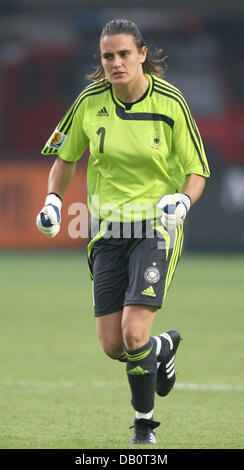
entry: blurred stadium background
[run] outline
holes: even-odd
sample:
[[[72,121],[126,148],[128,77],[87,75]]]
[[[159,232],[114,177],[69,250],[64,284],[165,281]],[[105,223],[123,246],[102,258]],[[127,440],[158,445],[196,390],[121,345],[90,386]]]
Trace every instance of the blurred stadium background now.
[[[159,421],[166,414],[168,427],[159,427],[159,448],[183,448],[243,448],[243,433],[240,428],[243,416],[243,326],[244,170],[244,66],[243,47],[244,5],[236,0],[186,0],[115,1],[83,0],[0,0],[0,308],[1,312],[0,425],[0,448],[123,448],[127,446],[133,411],[128,412],[129,393],[123,369],[102,354],[94,326],[92,298],[85,256],[87,241],[85,230],[82,238],[71,238],[68,229],[78,213],[68,210],[74,202],[86,202],[86,170],[88,150],[79,162],[76,177],[66,195],[62,212],[62,231],[51,241],[38,232],[35,225],[36,216],[44,202],[48,174],[54,158],[43,157],[40,152],[49,135],[87,81],[83,77],[93,68],[99,35],[104,23],[115,17],[126,16],[138,24],[146,40],[158,48],[162,48],[168,57],[167,79],[184,93],[202,134],[212,174],[202,198],[191,210],[186,225],[185,250],[187,254],[177,273],[173,293],[169,295],[165,309],[156,319],[153,335],[173,326],[179,328],[184,338],[182,352],[177,360],[178,383],[177,400],[173,392],[158,408]],[[76,228],[79,232],[87,221],[87,213],[84,208]],[[116,395],[116,407],[111,406]]]
[[[186,1],[183,9],[180,1],[150,1],[150,7],[147,1],[103,1],[94,1],[63,0],[61,5],[57,0],[45,2],[38,0],[2,0],[0,7],[0,65],[1,71],[0,104],[0,249],[50,247],[50,242],[37,232],[34,222],[36,214],[42,204],[46,190],[47,174],[54,159],[41,156],[40,151],[55,126],[87,81],[83,78],[94,66],[99,34],[105,22],[116,16],[126,16],[137,22],[149,44],[163,49],[168,58],[168,71],[165,78],[183,91],[198,124],[204,141],[212,173],[202,200],[191,211],[186,239],[186,248],[194,250],[244,250],[244,75],[243,40],[244,8],[240,2],[212,1]],[[73,239],[68,235],[67,225],[75,215],[68,215],[68,207],[72,201],[85,201],[85,175],[87,159],[87,153],[79,164],[79,173],[65,201],[63,212],[63,230],[55,240],[55,247],[74,248],[86,243],[85,239]]]

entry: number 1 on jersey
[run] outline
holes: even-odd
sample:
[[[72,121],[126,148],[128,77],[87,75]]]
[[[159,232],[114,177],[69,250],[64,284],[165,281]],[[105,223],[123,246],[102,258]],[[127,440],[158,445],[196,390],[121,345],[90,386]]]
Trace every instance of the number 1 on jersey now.
[[[98,136],[99,135],[101,134],[100,142],[99,151],[101,153],[105,152],[104,151],[104,145],[105,133],[106,131],[104,127],[100,127],[97,131]]]

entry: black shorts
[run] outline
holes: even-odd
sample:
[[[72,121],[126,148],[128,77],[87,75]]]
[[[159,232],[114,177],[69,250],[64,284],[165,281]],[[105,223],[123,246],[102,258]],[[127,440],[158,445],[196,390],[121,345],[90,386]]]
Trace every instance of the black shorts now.
[[[118,238],[109,238],[103,237],[93,245],[91,252],[90,265],[91,274],[93,279],[93,293],[95,316],[101,316],[122,310],[124,306],[134,304],[146,305],[158,308],[162,306],[166,294],[174,274],[177,263],[182,250],[183,236],[183,227],[181,226],[174,231],[169,233],[164,230],[158,221],[154,221],[153,229],[149,234],[144,223],[139,239],[133,236],[133,229],[131,238],[120,237]]]

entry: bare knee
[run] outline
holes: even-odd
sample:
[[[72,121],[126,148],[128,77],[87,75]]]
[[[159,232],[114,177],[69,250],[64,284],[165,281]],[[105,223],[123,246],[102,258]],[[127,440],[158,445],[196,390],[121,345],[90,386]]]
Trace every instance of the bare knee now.
[[[150,332],[152,323],[157,309],[153,307],[149,307],[140,305],[133,305],[125,307],[122,322],[122,327],[123,341],[125,345],[128,350],[134,350],[138,349],[143,346],[149,341],[150,337]]]
[[[98,336],[103,349],[106,355],[111,358],[116,359],[122,356],[124,352],[122,335],[121,326],[121,319],[122,313],[120,310],[119,312],[115,312],[111,314],[106,315],[97,317],[96,322],[97,320],[97,326]]]
[[[112,359],[117,359],[121,357],[124,353],[124,349],[122,344],[115,343],[112,341],[103,341],[101,338],[100,340],[103,350],[107,356],[111,358]]]
[[[138,327],[137,329],[137,325],[129,324],[125,326],[123,330],[123,337],[124,343],[127,349],[130,350],[135,350],[139,348],[145,344],[149,339],[149,336],[144,334]]]

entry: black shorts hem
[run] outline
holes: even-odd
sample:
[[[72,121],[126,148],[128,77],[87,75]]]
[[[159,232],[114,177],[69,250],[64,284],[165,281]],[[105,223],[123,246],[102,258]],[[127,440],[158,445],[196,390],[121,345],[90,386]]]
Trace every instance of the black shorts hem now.
[[[154,307],[158,309],[160,309],[162,306],[162,304],[155,304],[149,301],[149,302],[144,301],[137,299],[139,300],[134,300],[125,302],[123,306],[134,305],[144,305]]]
[[[106,309],[106,311],[104,311],[104,312],[100,310],[97,313],[95,309],[94,316],[96,317],[103,316],[118,312],[118,311],[123,310],[123,305],[118,306],[120,307],[113,307],[113,309]]]

